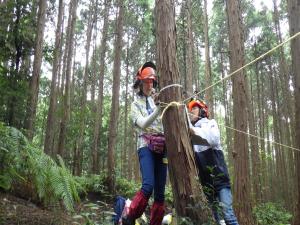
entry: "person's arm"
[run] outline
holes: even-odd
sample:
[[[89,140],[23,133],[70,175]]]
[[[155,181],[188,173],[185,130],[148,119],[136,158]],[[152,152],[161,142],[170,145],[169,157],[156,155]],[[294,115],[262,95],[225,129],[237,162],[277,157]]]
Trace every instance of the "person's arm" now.
[[[137,105],[133,104],[132,107],[131,112],[132,110],[132,118],[135,125],[142,129],[145,129],[150,126],[157,117],[159,115],[160,111],[160,107],[158,105],[155,109],[151,114],[145,117],[141,114],[140,110],[139,110]]]
[[[192,128],[192,132],[191,132],[194,139],[201,138],[206,140],[209,145],[213,147],[218,145],[220,142],[220,132],[217,124],[215,120],[210,120],[206,126],[200,127],[190,127],[191,130]]]
[[[161,108],[157,107],[155,109],[149,116],[145,117],[144,117],[141,115],[136,119],[135,124],[136,125],[141,128],[144,129],[150,126],[157,117],[159,115],[160,109]]]

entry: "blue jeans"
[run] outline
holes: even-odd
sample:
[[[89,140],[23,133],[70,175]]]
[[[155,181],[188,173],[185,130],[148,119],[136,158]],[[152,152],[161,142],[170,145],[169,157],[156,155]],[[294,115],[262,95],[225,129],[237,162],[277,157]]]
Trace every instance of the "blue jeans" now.
[[[238,225],[238,222],[233,210],[232,203],[232,198],[231,189],[227,187],[225,187],[218,191],[217,190],[217,195],[215,201],[219,202],[220,209],[215,209],[217,208],[213,206],[213,213],[216,220],[218,222],[220,221],[219,212],[221,211],[223,215],[226,225]],[[210,201],[212,204],[211,200]]]
[[[167,165],[168,164],[164,163],[163,159],[166,158],[166,154],[158,154],[153,152],[147,147],[143,147],[138,150],[138,153],[140,165],[140,169],[142,177],[142,187],[141,189],[144,194],[149,197],[152,193],[154,189],[154,200],[158,202],[163,202],[164,200],[164,196],[165,188],[167,173]]]

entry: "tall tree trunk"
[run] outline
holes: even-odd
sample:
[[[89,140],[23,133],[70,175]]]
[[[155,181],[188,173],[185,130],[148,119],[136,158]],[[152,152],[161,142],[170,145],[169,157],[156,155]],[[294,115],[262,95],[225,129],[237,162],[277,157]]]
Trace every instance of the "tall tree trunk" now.
[[[232,130],[227,127],[230,127],[230,112],[231,110],[229,108],[230,106],[227,99],[228,92],[227,94],[228,86],[228,85],[226,81],[224,81],[222,87],[223,94],[223,98],[222,100],[225,111],[225,116],[226,136],[226,142],[228,157],[229,165],[233,165],[233,155],[232,136]],[[225,64],[223,56],[224,52],[220,52],[220,60],[219,65],[222,78],[222,80],[225,76],[225,69],[224,64]],[[224,44],[222,41],[221,47],[222,45],[221,49],[223,48],[223,44]]]
[[[42,55],[44,36],[44,30],[46,17],[47,1],[39,1],[38,21],[37,32],[35,43],[35,49],[33,67],[33,71],[30,83],[30,87],[29,89],[30,91],[27,105],[27,109],[25,121],[25,129],[27,129],[28,134],[28,138],[31,139],[33,138],[34,130],[34,124],[36,116],[36,111],[38,99],[39,88],[40,70],[41,72]]]
[[[123,20],[125,8],[123,0],[119,0],[118,3],[119,13],[117,21],[116,32],[116,36],[114,50],[114,64],[113,71],[112,104],[110,115],[109,131],[108,144],[108,172],[109,170],[108,177],[108,186],[110,190],[114,193],[115,189],[115,168],[114,155],[116,143],[117,133],[117,128],[119,113],[119,93],[120,89],[121,63],[121,57],[123,41]]]
[[[185,39],[186,43],[186,63],[185,61],[186,69],[186,82],[185,89],[186,87],[186,91],[190,96],[193,92],[193,45],[192,38],[193,40],[192,27],[192,11],[191,0],[186,0],[186,22],[187,20],[186,27],[186,32],[187,34]]]
[[[211,71],[210,52],[209,53],[210,48],[208,26],[207,4],[207,0],[204,0],[204,27],[205,47],[205,71],[206,83],[206,87],[208,87],[212,84]],[[212,88],[210,88],[206,90],[205,98],[207,102],[210,107],[209,111],[211,119],[212,118],[214,117],[214,110],[213,97],[212,93],[213,93]]]
[[[261,171],[261,167],[259,155],[258,139],[255,137],[250,136],[250,141],[251,152],[252,170],[252,179],[254,198],[256,202],[260,202],[261,198],[260,196],[261,187],[260,183]],[[249,87],[246,87],[246,91],[247,109],[248,119],[249,133],[254,135],[257,136],[256,122],[255,117],[255,111],[256,107],[254,107],[253,97],[249,97],[254,95],[250,92]]]
[[[267,189],[266,185],[267,185],[266,179],[267,175],[266,157],[265,144],[264,139],[260,139],[260,146],[261,152],[257,151],[258,157],[259,162],[260,160],[260,172],[258,172],[258,176],[259,178],[260,184],[258,192],[255,192],[256,198],[259,202],[264,201],[266,201],[266,193]],[[262,93],[262,80],[260,75],[261,75],[258,67],[259,63],[258,62],[255,66],[256,82],[256,92],[257,106],[253,106],[258,108],[258,114],[257,116],[258,120],[257,120],[259,125],[260,123],[259,129],[257,132],[261,138],[264,138],[265,134],[264,129],[265,125],[263,104],[264,100],[263,101],[264,96]],[[256,52],[256,45],[254,48],[254,52]],[[254,185],[254,190],[256,190],[255,183]],[[255,59],[257,57],[255,53],[254,55]],[[253,156],[252,163],[253,163],[254,158]],[[255,174],[253,170],[252,172],[254,174]]]
[[[295,121],[294,118],[294,109],[292,101],[293,97],[290,88],[290,78],[288,70],[288,66],[286,60],[283,46],[279,50],[279,75],[278,77],[280,81],[279,86],[281,87],[283,100],[279,107],[281,108],[279,112],[283,112],[282,116],[286,119],[280,121],[284,123],[281,127],[284,129],[280,129],[284,135],[282,138],[282,143],[291,146],[294,141],[294,135],[290,135],[295,133],[294,128]],[[294,170],[293,151],[284,152],[283,158],[285,156],[289,157],[289,170],[283,172],[289,172],[289,174],[283,178],[287,181],[284,181],[285,184],[284,187],[290,187],[286,190],[287,192],[287,198],[285,198],[286,204],[289,209],[291,209],[295,206],[292,203],[294,198],[293,197],[294,190],[293,190],[295,186],[292,178],[290,177],[294,177]],[[280,22],[279,20],[280,16],[277,5],[277,0],[273,0],[273,9],[274,7],[273,18],[274,24],[278,41],[278,42],[282,42],[282,36],[280,26]],[[286,165],[285,160],[283,165]]]
[[[129,90],[128,92],[129,86],[129,62],[128,57],[129,57],[128,53],[129,49],[127,47],[126,58],[126,70],[125,89],[125,96],[124,115],[124,121],[123,146],[121,150],[122,152],[121,154],[122,156],[120,160],[122,163],[123,161],[122,168],[122,177],[127,177],[128,167],[128,165],[124,162],[128,162],[127,156],[128,146],[128,136],[129,131],[128,126],[128,105],[129,98],[128,100]]]
[[[281,143],[280,134],[280,128],[278,110],[278,104],[276,101],[276,97],[275,93],[276,93],[278,88],[277,86],[275,78],[274,80],[275,73],[270,60],[268,60],[269,71],[270,77],[269,76],[270,82],[270,93],[272,109],[273,127],[274,138],[275,142],[280,143]],[[285,192],[284,191],[283,175],[282,164],[283,164],[282,160],[282,147],[280,146],[274,145],[276,146],[273,146],[275,150],[276,173],[277,175],[278,173],[278,177],[276,180],[276,184],[275,186],[277,191],[276,194],[277,198],[282,198]]]
[[[213,221],[211,212],[209,208],[200,184],[195,178],[197,177],[193,150],[190,142],[186,120],[185,110],[182,106],[181,108],[171,107],[165,113],[163,119],[164,130],[166,138],[167,152],[169,165],[170,178],[174,195],[174,203],[178,216],[183,217],[188,217],[196,224],[201,224]],[[158,73],[161,75],[160,86],[163,87],[171,83],[178,83],[179,79],[179,71],[176,56],[176,42],[174,4],[174,0],[156,0],[155,10],[156,20],[157,54]],[[162,102],[168,102],[175,101],[180,102],[182,97],[178,88],[170,88],[161,93],[161,98]],[[200,205],[203,207],[198,207]]]
[[[292,73],[294,77],[295,84],[294,88],[295,92],[295,147],[300,149],[300,91],[300,63],[299,65],[300,59],[300,39],[298,35],[298,38],[291,41],[292,66]],[[289,16],[290,34],[291,36],[295,34],[300,31],[300,5],[299,0],[288,0],[288,12]],[[296,165],[298,188],[298,196],[297,205],[294,218],[293,225],[300,225],[300,152],[295,152],[296,160]]]
[[[80,106],[81,110],[79,122],[79,134],[75,152],[74,157],[74,167],[75,175],[76,175],[80,176],[82,171],[83,153],[83,143],[85,126],[86,122],[87,104],[87,91],[88,79],[89,73],[88,75],[89,67],[89,57],[91,41],[92,34],[92,30],[96,13],[94,1],[90,1],[89,12],[88,16],[89,14],[87,29],[86,33],[87,37],[85,49],[86,51],[85,66],[83,78],[83,87],[81,91]]]
[[[60,126],[59,138],[57,152],[60,156],[64,157],[65,149],[65,141],[67,130],[67,126],[69,122],[70,116],[70,84],[71,70],[73,54],[74,39],[74,35],[76,18],[76,11],[78,3],[78,0],[74,0],[70,2],[68,25],[67,32],[67,38],[65,52],[64,54],[67,54],[66,61],[66,71],[63,71],[63,74],[65,74],[65,85],[63,99],[63,115],[61,119]],[[62,83],[62,86],[64,86],[64,83]]]
[[[234,150],[237,154],[234,158],[234,172],[235,176],[234,183],[234,198],[237,206],[235,207],[237,216],[240,224],[245,224],[249,225],[254,224],[252,216],[251,190],[249,158],[248,143],[247,135],[236,132],[234,134]],[[229,30],[230,63],[230,67],[231,73],[244,65],[244,43],[241,12],[240,7],[240,2],[233,0],[226,1]],[[247,108],[246,92],[247,85],[243,70],[232,77],[233,89],[233,107],[234,127],[240,131],[247,132]]]
[[[135,147],[136,141],[134,129],[134,124],[132,123],[130,123],[130,133],[132,134],[133,138],[132,137],[129,146],[130,146],[129,148],[130,150],[128,152],[128,159],[133,159],[130,162],[132,163],[128,163],[128,174],[129,174],[128,178],[129,180],[133,180],[135,179],[134,175],[135,172],[134,167],[135,163],[134,158],[135,160],[135,155],[137,155],[134,150],[136,149]],[[134,99],[135,93],[134,89],[132,89],[131,95],[131,99]]]
[[[104,4],[105,4],[105,6],[103,18],[103,23],[102,36],[101,43],[100,58],[99,79],[98,96],[96,108],[95,120],[95,124],[93,134],[92,156],[92,172],[94,173],[98,173],[99,171],[99,152],[101,141],[100,143],[99,136],[99,132],[102,128],[102,119],[103,97],[103,84],[104,80],[105,64],[105,56],[107,49],[108,27],[109,26],[108,21],[108,14],[110,6],[110,0],[106,0]]]
[[[47,119],[46,134],[45,133],[44,150],[46,154],[53,155],[54,134],[56,122],[55,115],[56,108],[57,102],[57,75],[59,72],[59,63],[61,52],[60,53],[62,42],[61,35],[62,31],[63,11],[64,7],[63,6],[63,0],[59,0],[58,18],[56,30],[55,42],[55,46],[53,56],[54,54],[53,59],[52,78],[51,82],[50,99]]]

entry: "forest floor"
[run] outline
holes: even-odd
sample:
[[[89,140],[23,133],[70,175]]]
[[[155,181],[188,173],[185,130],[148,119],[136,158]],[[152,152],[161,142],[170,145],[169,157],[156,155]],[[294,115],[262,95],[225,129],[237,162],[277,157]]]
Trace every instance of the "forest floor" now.
[[[86,199],[76,206],[75,214],[71,216],[62,210],[59,209],[62,207],[52,207],[52,210],[44,209],[37,205],[27,200],[22,199],[8,193],[0,192],[0,225],[61,225],[84,224],[97,224],[106,225],[111,224],[111,216],[113,212],[111,202],[110,204],[97,200],[98,197],[94,195],[88,196],[91,199]]]

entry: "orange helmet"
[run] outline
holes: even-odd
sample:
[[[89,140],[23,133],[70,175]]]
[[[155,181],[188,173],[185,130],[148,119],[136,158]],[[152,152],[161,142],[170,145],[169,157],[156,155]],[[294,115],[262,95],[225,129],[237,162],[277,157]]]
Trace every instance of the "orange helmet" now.
[[[200,115],[198,116],[203,117],[207,117],[208,119],[209,115],[208,110],[208,106],[206,105],[204,101],[200,100],[193,100],[195,99],[191,100],[188,104],[188,107],[189,111],[192,111],[192,108],[196,106],[198,106],[200,109]]]
[[[151,67],[147,67],[143,68],[141,67],[138,72],[137,75],[137,77],[135,77],[139,80],[150,79],[156,80],[155,73],[154,69]]]
[[[146,62],[138,71],[136,75],[135,81],[133,86],[135,89],[138,88],[142,80],[148,79],[152,79],[153,81],[153,86],[155,87],[157,84],[156,76],[155,73],[156,67],[154,63],[152,62]]]

